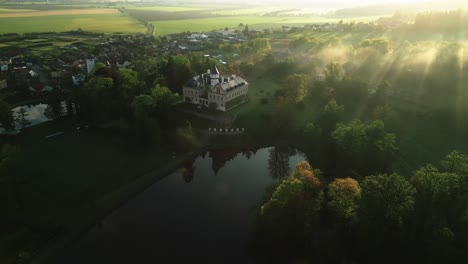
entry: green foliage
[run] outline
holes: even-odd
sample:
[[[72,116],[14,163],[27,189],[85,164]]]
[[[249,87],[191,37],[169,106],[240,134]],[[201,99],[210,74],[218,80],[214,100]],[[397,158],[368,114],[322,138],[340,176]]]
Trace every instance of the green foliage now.
[[[320,139],[322,135],[322,129],[314,124],[315,123],[308,123],[304,128],[303,134],[306,141],[306,143],[308,147],[312,147],[319,142]]]
[[[138,72],[130,69],[118,69],[116,72],[116,76],[115,81],[116,87],[119,92],[122,99],[126,104],[130,104],[135,96],[139,94],[144,93],[146,87],[144,82],[140,81]]]
[[[353,221],[357,220],[358,204],[360,200],[361,196],[361,189],[358,182],[351,178],[345,178],[343,179],[340,178],[336,179],[328,185],[329,190],[328,195],[330,198],[328,205],[333,212],[340,218]]]
[[[84,84],[82,92],[84,99],[81,103],[82,103],[83,107],[86,112],[87,119],[93,120],[106,119],[110,118],[117,112],[120,107],[116,98],[114,91],[114,82],[112,78],[106,77],[101,77],[95,76],[91,78]],[[102,102],[108,102],[104,104]]]
[[[252,41],[253,51],[256,52],[266,52],[271,50],[270,41],[269,39],[265,38],[257,38]]]
[[[400,227],[405,219],[413,212],[415,204],[414,196],[416,192],[413,186],[401,176],[397,174],[388,175],[384,174],[383,175],[369,176],[364,179],[361,185],[362,189],[359,216],[362,221],[372,229],[384,231],[390,228]]]
[[[338,124],[335,130],[332,135],[338,147],[347,152],[353,154],[359,153],[363,151],[366,147],[368,143],[368,139],[366,133],[366,125],[359,120],[356,120],[348,125],[342,123]]]
[[[416,171],[411,179],[412,184],[416,188],[417,192],[418,203],[420,207],[420,213],[425,215],[425,220],[431,222],[431,225],[437,226],[456,223],[462,219],[456,219],[463,214],[468,205],[466,198],[466,186],[464,186],[464,180],[462,176],[452,172],[440,172],[438,169],[431,165],[427,165]]]
[[[309,75],[301,74],[293,74],[288,76],[287,80],[287,84],[288,94],[291,94],[292,101],[296,103],[296,104],[304,101],[304,99],[308,92],[308,90],[311,84],[311,79]]]
[[[326,81],[332,84],[336,84],[337,82],[341,81],[344,75],[343,69],[341,65],[339,63],[335,62],[330,62],[326,67]]]
[[[190,61],[183,55],[179,54],[180,55],[172,56],[170,57],[165,68],[164,74],[167,80],[167,84],[170,90],[174,92],[181,93],[183,84],[192,77],[194,74],[191,69]]]
[[[447,155],[445,159],[440,162],[442,170],[446,172],[452,173],[456,173],[462,175],[468,175],[468,157],[465,155],[457,151],[454,151]]]
[[[359,46],[361,48],[366,48],[371,49],[377,52],[382,55],[384,55],[390,52],[390,44],[388,40],[384,39],[366,39],[360,43]]]
[[[298,164],[296,169],[291,176],[286,178],[280,183],[266,203],[260,209],[260,213],[257,220],[257,226],[262,233],[264,242],[270,250],[277,250],[281,244],[292,250],[297,251],[295,245],[300,246],[300,242],[307,241],[317,228],[318,222],[318,215],[323,199],[323,193],[320,189],[320,182],[313,174],[312,167],[305,161]]]
[[[339,151],[344,155],[343,158],[347,159],[355,164],[357,168],[366,172],[373,172],[386,171],[392,159],[393,155],[398,149],[396,142],[396,136],[385,131],[383,122],[379,120],[373,121],[371,124],[367,125],[358,120],[354,120],[348,125],[341,123],[337,125],[335,130],[332,134],[332,137]]]
[[[97,62],[91,70],[91,74],[93,74],[93,75],[100,70],[107,67],[106,66],[105,64],[101,62]]]
[[[318,118],[318,124],[321,128],[323,130],[324,134],[328,136],[335,128],[337,123],[343,120],[344,106],[342,105],[338,105],[335,99],[331,99],[324,107]]]

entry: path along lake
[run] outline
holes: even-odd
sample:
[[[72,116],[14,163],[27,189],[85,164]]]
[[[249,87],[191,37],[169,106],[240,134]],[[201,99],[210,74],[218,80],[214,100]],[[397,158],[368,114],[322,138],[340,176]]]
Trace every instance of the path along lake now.
[[[276,148],[272,147],[259,149],[255,151],[247,150],[242,152],[219,150],[204,153],[188,164],[159,181],[120,207],[57,256],[54,263],[217,263],[256,263],[248,252],[249,241],[253,238],[251,223],[249,219],[250,213],[260,202],[265,193],[265,189],[286,173],[292,171],[297,163],[305,159],[303,154],[291,148]]]

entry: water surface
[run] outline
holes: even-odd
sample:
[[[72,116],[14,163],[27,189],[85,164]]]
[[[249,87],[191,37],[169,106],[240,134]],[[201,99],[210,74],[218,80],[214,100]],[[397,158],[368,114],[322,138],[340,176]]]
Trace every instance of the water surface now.
[[[253,235],[249,220],[249,212],[258,205],[264,194],[265,188],[278,180],[278,171],[286,172],[294,167],[296,163],[304,160],[304,156],[290,149],[263,148],[253,152],[249,150],[239,153],[235,151],[213,151],[198,157],[193,164],[187,164],[184,169],[176,171],[153,185],[145,191],[129,201],[86,234],[73,245],[60,254],[55,263],[255,263],[248,253],[248,244]],[[284,153],[278,156],[278,152]]]

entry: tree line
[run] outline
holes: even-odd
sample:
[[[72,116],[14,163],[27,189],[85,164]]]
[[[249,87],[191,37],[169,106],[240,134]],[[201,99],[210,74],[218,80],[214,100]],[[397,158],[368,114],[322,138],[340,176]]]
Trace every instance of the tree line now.
[[[428,164],[405,176],[396,173],[370,175],[360,180],[345,176],[333,179],[326,179],[320,170],[314,169],[305,161],[298,164],[294,172],[268,191],[255,217],[256,237],[253,246],[258,257],[274,263],[290,263],[301,260],[310,263],[340,263],[347,261],[362,263],[457,263],[467,259],[468,215],[467,183],[468,179],[468,157],[455,150],[435,165]]]

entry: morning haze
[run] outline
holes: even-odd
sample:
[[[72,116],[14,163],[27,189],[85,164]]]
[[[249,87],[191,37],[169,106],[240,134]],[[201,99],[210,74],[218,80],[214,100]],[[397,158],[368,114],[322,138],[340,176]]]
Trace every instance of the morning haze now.
[[[385,263],[468,263],[468,13],[468,1],[450,0],[276,1],[52,1],[0,1],[0,213],[0,263],[100,263]]]

